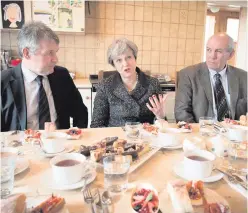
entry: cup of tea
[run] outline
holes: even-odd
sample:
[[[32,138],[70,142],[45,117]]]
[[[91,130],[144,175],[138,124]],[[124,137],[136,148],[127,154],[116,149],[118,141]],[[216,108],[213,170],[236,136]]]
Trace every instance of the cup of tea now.
[[[213,169],[214,162],[215,158],[215,155],[208,151],[204,150],[193,150],[184,153],[184,159],[183,163],[184,167],[184,172],[186,176],[190,179],[195,180],[200,180],[210,176]]]
[[[239,128],[232,127],[234,128],[228,128],[227,135],[228,139],[231,141],[235,141],[240,142],[245,141],[247,140],[248,130],[243,129]]]
[[[86,163],[86,158],[84,155],[77,153],[68,153],[64,154],[58,155],[50,160],[50,164],[52,168],[53,177],[56,182],[57,183],[63,185],[67,185],[79,182],[82,178],[87,172],[89,168],[89,164]]]
[[[55,153],[62,152],[65,148],[65,144],[67,139],[67,135],[65,133],[59,132],[48,132],[50,133],[45,133],[41,134],[41,142],[43,150],[47,153]]]

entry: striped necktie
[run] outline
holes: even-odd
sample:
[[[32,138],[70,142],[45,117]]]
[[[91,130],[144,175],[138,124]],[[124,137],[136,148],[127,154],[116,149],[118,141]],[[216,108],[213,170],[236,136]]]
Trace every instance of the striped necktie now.
[[[42,82],[43,78],[43,76],[38,75],[36,79],[39,85],[38,100],[38,106],[39,110],[38,108],[39,116],[39,129],[44,129],[44,124],[45,122],[49,122],[51,121],[50,114],[49,105],[45,90],[44,89]]]
[[[214,90],[215,100],[217,112],[217,117],[218,121],[220,121],[224,120],[225,117],[228,116],[229,111],[228,109],[227,100],[225,94],[225,93],[221,80],[221,75],[218,73],[214,75],[215,79],[215,85]]]

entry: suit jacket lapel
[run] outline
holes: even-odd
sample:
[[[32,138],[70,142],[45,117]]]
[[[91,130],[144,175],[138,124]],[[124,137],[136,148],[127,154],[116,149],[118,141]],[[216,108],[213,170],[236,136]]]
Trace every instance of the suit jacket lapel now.
[[[235,72],[231,67],[227,66],[227,75],[228,87],[228,91],[230,94],[230,104],[232,116],[233,120],[235,117],[235,110],[238,97],[239,89],[239,81],[235,74]]]
[[[134,91],[133,92],[133,96],[136,100],[140,100],[147,92],[147,88],[149,87],[149,83],[148,83],[144,73],[139,70],[139,68],[136,69],[136,70],[139,75],[139,77],[137,85]]]
[[[210,106],[213,106],[213,97],[211,85],[209,73],[209,71],[206,65],[206,63],[203,63],[202,66],[203,67],[199,70],[198,77],[201,83],[202,87],[203,87],[208,100],[210,104]]]
[[[23,76],[21,68],[21,64],[14,69],[13,74],[10,80],[10,86],[13,93],[13,96],[17,110],[19,117],[21,129],[26,129],[27,127],[27,115],[26,98],[24,84]]]

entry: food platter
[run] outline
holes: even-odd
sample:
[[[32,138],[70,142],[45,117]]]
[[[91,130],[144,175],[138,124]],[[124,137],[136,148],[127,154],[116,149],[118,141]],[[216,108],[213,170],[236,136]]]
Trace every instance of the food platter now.
[[[230,207],[227,201],[215,191],[207,188],[204,188],[205,197],[208,203],[221,203],[229,207],[229,209],[227,212],[227,213],[231,213]],[[166,189],[161,192],[159,198],[161,202],[162,200],[164,204],[159,206],[162,212],[171,213],[175,213],[175,211],[173,208],[173,206],[169,195]],[[199,206],[197,207],[195,206],[193,207],[194,213],[204,213],[204,208],[203,206]]]

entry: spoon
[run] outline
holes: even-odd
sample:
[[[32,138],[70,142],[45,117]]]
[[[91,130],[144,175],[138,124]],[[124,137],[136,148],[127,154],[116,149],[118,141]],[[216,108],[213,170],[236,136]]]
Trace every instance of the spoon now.
[[[111,206],[112,202],[111,197],[108,191],[104,191],[102,195],[103,212],[105,213],[109,213],[112,212],[109,207],[110,204]]]

